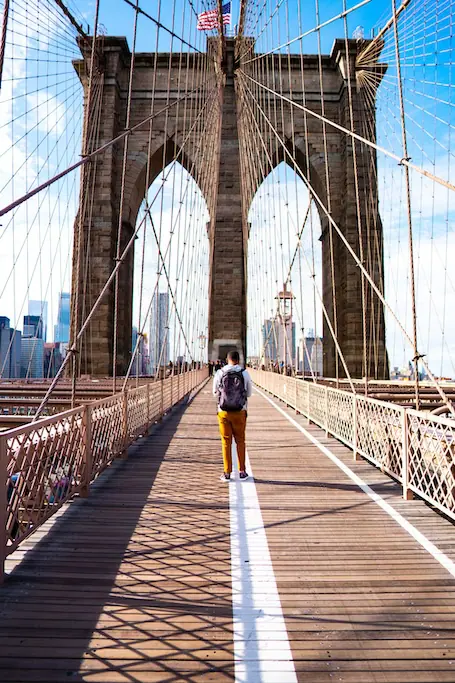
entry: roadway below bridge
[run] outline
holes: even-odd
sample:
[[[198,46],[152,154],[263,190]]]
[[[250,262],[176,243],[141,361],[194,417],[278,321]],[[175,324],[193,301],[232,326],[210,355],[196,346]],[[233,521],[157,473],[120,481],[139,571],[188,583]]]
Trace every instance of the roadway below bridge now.
[[[350,450],[278,402],[256,391],[250,401],[247,434],[248,455],[254,479],[221,484],[221,453],[214,402],[207,383],[188,406],[176,410],[148,436],[131,447],[128,460],[118,460],[93,484],[88,499],[76,499],[20,546],[7,560],[8,579],[0,589],[0,681],[139,683],[190,681],[267,683],[343,681],[349,683],[455,681],[455,535],[454,526],[419,500],[403,501],[399,485],[364,461],[353,462]]]

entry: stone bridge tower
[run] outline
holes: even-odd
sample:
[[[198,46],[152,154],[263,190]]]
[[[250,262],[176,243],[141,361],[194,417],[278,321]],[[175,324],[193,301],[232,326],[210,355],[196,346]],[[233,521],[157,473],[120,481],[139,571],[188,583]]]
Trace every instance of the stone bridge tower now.
[[[248,211],[256,191],[265,178],[257,165],[256,175],[247,183],[241,182],[247,172],[242,155],[242,146],[249,135],[247,105],[241,98],[235,39],[226,39],[222,71],[213,67],[213,83],[218,83],[219,111],[213,126],[211,156],[203,161],[218,178],[216,197],[208,184],[208,175],[191,154],[200,142],[196,136],[179,160],[197,181],[206,200],[210,216],[208,231],[210,243],[209,328],[209,358],[216,359],[235,346],[246,358]],[[90,222],[84,221],[81,241],[84,252],[90,254],[90,270],[83,276],[73,265],[73,331],[77,314],[78,326],[112,270],[117,246],[123,144],[117,144],[100,157],[94,169],[94,202]],[[153,123],[153,145],[148,147],[148,126],[130,137],[127,162],[127,178],[122,215],[122,245],[131,237],[146,188],[173,158],[182,138],[183,107],[178,107],[156,116]],[[352,377],[363,376],[363,326],[361,280],[359,270],[338,236],[333,234],[334,269],[339,343]],[[277,135],[284,141],[289,156],[269,138],[269,154],[275,165],[292,158],[296,168],[305,176],[309,167],[311,183],[326,207],[328,195],[325,179],[325,151],[321,121],[308,115],[306,121],[302,111],[284,102],[285,115],[277,127]],[[332,216],[355,251],[359,253],[357,210],[354,181],[352,140],[335,128],[327,126],[327,142]],[[125,129],[128,83],[131,55],[125,38],[105,37],[102,58],[103,84],[99,145],[110,140]],[[350,128],[346,60],[351,59],[352,87],[356,130],[365,115],[374,123],[374,108],[365,112],[365,100],[360,95],[360,80],[355,61],[358,46],[350,40],[347,58],[344,41],[336,41],[330,55],[322,56],[325,110],[329,119]],[[153,107],[158,113],[163,107],[163,100],[157,95],[171,72],[170,83],[175,82],[179,64],[169,54],[136,54],[132,93],[131,126],[145,119]],[[383,241],[375,177],[371,173],[372,151],[365,155],[358,145],[357,171],[363,224],[371,226],[364,234],[364,252],[370,254],[370,270],[378,287],[383,288]],[[273,67],[281,76],[281,91],[319,114],[321,110],[318,56],[309,55],[272,55]],[[111,287],[91,323],[90,344],[82,343],[81,372],[94,375],[112,374],[114,317],[114,291]],[[117,374],[123,374],[128,366],[131,346],[133,250],[120,268]],[[370,376],[387,377],[383,308],[369,298],[366,321],[372,361],[368,372]],[[324,212],[320,211],[322,229],[323,299],[329,318],[334,321],[329,223]],[[324,323],[324,376],[335,376],[335,348],[326,323]],[[186,63],[193,79],[208,65],[191,53]],[[74,64],[87,93],[87,55]],[[77,312],[74,303],[76,289],[79,293]],[[208,56],[215,47],[208,42]],[[198,103],[192,100],[188,106],[196,108]],[[280,60],[286,60],[286,68],[281,68]],[[179,94],[170,92],[170,101]]]

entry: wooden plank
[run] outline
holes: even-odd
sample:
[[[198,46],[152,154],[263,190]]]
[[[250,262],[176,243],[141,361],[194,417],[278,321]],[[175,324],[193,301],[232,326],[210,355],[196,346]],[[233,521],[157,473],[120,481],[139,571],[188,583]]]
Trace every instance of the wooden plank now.
[[[455,652],[452,637],[455,624],[455,582],[448,572],[370,499],[340,470],[264,399],[253,395],[249,412],[247,441],[289,638],[299,680],[312,682],[335,680],[365,683],[380,681],[386,683],[455,680]],[[449,555],[455,551],[455,534],[452,524],[437,516],[420,501],[403,502],[399,486],[365,462],[352,464],[352,452],[314,426],[308,427],[304,418],[298,417],[304,427],[309,430],[401,513],[434,541],[442,540],[441,545]]]
[[[88,500],[76,500],[54,525],[49,522],[7,561],[14,572],[0,593],[0,681],[52,683],[74,679],[103,683],[182,681],[234,681],[228,488],[218,483],[221,461],[219,439],[211,395],[201,393],[184,413],[171,415],[150,439],[140,439],[127,461],[117,462],[97,481]],[[455,582],[449,574],[261,397],[252,397],[249,411],[248,445],[279,593],[298,679],[303,682],[386,683],[455,682]],[[454,527],[419,501],[403,502],[398,486],[365,462],[352,464],[352,454],[315,427],[310,428],[374,488],[451,557],[455,557]],[[271,655],[266,664],[280,682],[279,666]],[[261,557],[250,556],[257,566],[256,576],[261,577]]]
[[[129,460],[116,463],[98,480],[88,499],[76,501],[46,536],[46,527],[27,541],[27,553],[22,549],[9,559],[10,568],[17,565],[0,596],[0,680],[55,681],[97,677],[106,680],[164,680],[163,675],[182,681],[191,675],[194,680],[232,681],[232,620],[230,574],[228,490],[219,483],[220,461],[217,425],[211,400],[170,415],[149,439],[142,439],[132,448]],[[197,443],[204,443],[204,449],[197,452]]]

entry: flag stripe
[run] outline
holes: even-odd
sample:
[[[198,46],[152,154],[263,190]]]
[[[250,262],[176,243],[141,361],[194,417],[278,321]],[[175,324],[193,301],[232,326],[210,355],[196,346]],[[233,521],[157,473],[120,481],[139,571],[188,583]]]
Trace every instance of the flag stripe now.
[[[197,30],[210,30],[218,27],[218,9],[212,9],[204,12],[198,15],[198,19]],[[223,24],[231,24],[231,3],[229,2],[222,5],[222,12]]]

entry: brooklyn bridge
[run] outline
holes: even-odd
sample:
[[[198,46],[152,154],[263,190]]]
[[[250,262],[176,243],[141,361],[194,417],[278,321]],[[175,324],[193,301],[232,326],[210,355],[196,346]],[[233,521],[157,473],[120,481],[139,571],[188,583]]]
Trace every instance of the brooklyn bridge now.
[[[447,0],[253,0],[0,0],[0,629],[0,681],[197,682],[275,683],[341,681],[349,683],[455,681],[455,287],[453,97],[455,50],[455,5]],[[218,480],[223,467],[212,376],[230,351],[237,351],[255,386],[248,402],[246,480],[235,470],[228,483]]]

